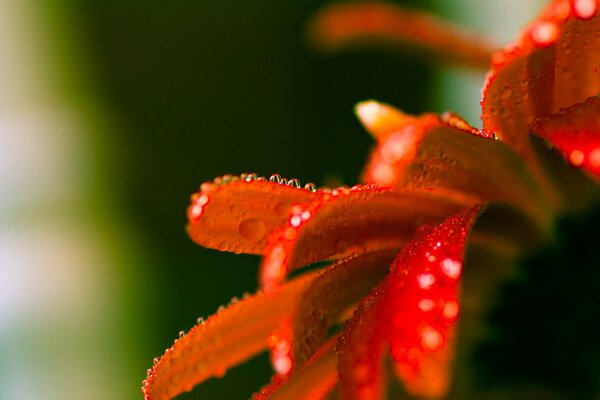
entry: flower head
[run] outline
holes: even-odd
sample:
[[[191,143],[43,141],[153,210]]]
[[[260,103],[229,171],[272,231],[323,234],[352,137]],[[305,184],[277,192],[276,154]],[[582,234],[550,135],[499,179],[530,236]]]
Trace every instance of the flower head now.
[[[268,179],[251,174],[227,175],[203,184],[188,208],[189,234],[196,243],[218,250],[262,255],[258,293],[229,305],[176,340],[150,370],[142,388],[147,399],[168,399],[211,377],[223,375],[227,369],[269,348],[275,375],[271,383],[255,394],[255,399],[317,399],[336,389],[343,399],[381,399],[387,389],[385,368],[391,367],[406,393],[415,397],[444,398],[451,385],[458,321],[463,314],[478,314],[462,293],[463,269],[483,267],[476,254],[484,254],[483,263],[505,262],[548,240],[556,215],[582,208],[599,193],[593,179],[600,178],[600,98],[600,21],[595,0],[555,0],[525,29],[517,42],[493,54],[482,102],[483,129],[474,128],[455,114],[410,116],[386,104],[370,101],[357,104],[356,115],[377,141],[362,175],[363,185],[322,190],[274,175]],[[457,59],[478,64],[489,52],[489,47],[438,21],[381,3],[335,6],[323,11],[313,24],[313,33],[328,49],[367,41],[408,42],[432,50],[456,50]],[[530,132],[547,141],[563,155],[566,163],[552,156],[540,140],[532,140]],[[324,261],[328,266],[298,275],[302,267]],[[466,245],[475,250],[473,258],[465,259]],[[592,179],[569,166],[582,168]]]

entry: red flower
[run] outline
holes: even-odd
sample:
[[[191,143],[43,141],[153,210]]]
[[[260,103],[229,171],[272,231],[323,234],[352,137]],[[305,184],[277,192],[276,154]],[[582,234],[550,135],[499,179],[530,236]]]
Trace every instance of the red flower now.
[[[482,102],[484,130],[475,129],[454,114],[409,116],[387,105],[371,101],[358,104],[356,114],[377,142],[363,175],[364,184],[350,188],[320,189],[275,175],[268,180],[251,174],[224,176],[202,185],[188,209],[190,237],[201,245],[219,250],[263,255],[259,276],[261,290],[255,295],[231,304],[178,339],[149,370],[142,389],[147,399],[168,399],[211,377],[223,375],[227,369],[270,347],[275,376],[272,383],[255,395],[256,399],[317,399],[336,389],[343,399],[381,399],[387,387],[384,371],[388,358],[405,391],[417,397],[441,398],[450,386],[457,320],[468,304],[461,305],[461,281],[467,237],[478,215],[484,213],[471,235],[467,268],[483,267],[477,257],[486,254],[485,262],[502,262],[546,240],[556,215],[586,206],[595,184],[550,155],[540,141],[531,141],[530,131],[557,147],[570,164],[600,178],[600,97],[600,25],[596,0],[555,0],[524,30],[518,41],[493,55]],[[479,63],[487,54],[487,47],[438,21],[382,3],[337,5],[323,11],[314,22],[312,31],[327,49],[367,41],[379,43],[411,42],[431,50],[455,53],[455,60]],[[332,265],[288,279],[291,273],[307,265],[331,259]],[[330,335],[331,328],[343,322],[342,332]]]

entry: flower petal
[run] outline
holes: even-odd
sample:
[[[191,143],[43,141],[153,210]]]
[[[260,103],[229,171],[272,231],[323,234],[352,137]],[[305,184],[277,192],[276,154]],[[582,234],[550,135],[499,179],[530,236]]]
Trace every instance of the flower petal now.
[[[519,153],[528,158],[532,156],[528,137],[528,127],[538,117],[554,113],[560,109],[581,102],[600,92],[600,18],[597,12],[598,5],[596,0],[554,0],[548,5],[539,18],[529,25],[516,43],[495,54],[492,70],[488,75],[482,102],[482,117],[485,128],[498,134],[500,138]]]
[[[493,200],[509,204],[527,212],[537,222],[547,225],[549,221],[549,207],[539,186],[519,156],[503,144],[469,126],[465,121],[454,115],[447,114],[441,118],[434,115],[425,115],[418,117],[410,117],[387,105],[371,101],[357,104],[357,113],[368,130],[377,132],[378,143],[363,174],[363,180],[379,184],[392,185],[396,188],[442,188],[461,192],[486,201]]]
[[[336,256],[347,254],[393,248],[399,249],[404,242],[412,236],[418,226],[427,223],[435,223],[465,207],[472,206],[476,200],[466,196],[449,192],[440,193],[421,189],[401,191],[393,191],[389,188],[369,184],[348,189],[344,188],[337,189],[308,205],[293,207],[288,223],[274,231],[269,237],[259,275],[262,286],[265,290],[270,290],[283,281],[288,273],[300,267]]]
[[[435,18],[429,14],[417,11],[404,9],[390,3],[376,2],[356,2],[352,3],[329,5],[320,11],[314,18],[310,27],[311,40],[321,49],[329,50],[366,45],[389,47],[396,46],[412,46],[447,60],[485,68],[489,66],[491,54],[495,47],[479,35],[475,35],[453,25]]]
[[[532,131],[538,135],[550,141],[554,146],[558,148],[571,165],[583,168],[600,178],[600,98],[592,97],[583,102],[562,110],[551,116],[540,118],[532,127]]]
[[[277,175],[272,176],[272,181],[257,177],[253,174],[244,174],[240,177],[227,175],[201,185],[199,193],[192,195],[192,202],[187,211],[189,223],[188,230],[190,237],[198,244],[223,251],[232,251],[238,253],[260,254],[263,250],[267,236],[273,229],[283,224],[288,217],[290,206],[295,203],[307,203],[319,198],[321,194],[305,188],[299,188],[300,183],[293,179],[290,184]]]
[[[375,400],[382,399],[385,392],[384,377],[382,364],[385,352],[384,331],[380,323],[382,319],[381,312],[382,301],[387,289],[387,281],[383,281],[368,296],[364,298],[351,319],[346,323],[341,337],[337,347],[338,354],[339,386],[341,398],[345,400]]]
[[[397,253],[397,249],[392,249],[353,256],[340,260],[323,272],[310,286],[302,296],[300,301],[294,309],[292,316],[292,334],[289,340],[291,344],[291,356],[295,368],[301,368],[322,344],[325,340],[329,329],[337,322],[344,311],[356,303],[374,287],[385,275],[389,270],[389,266]]]
[[[177,340],[153,366],[143,384],[142,390],[146,400],[154,400],[169,399],[185,391],[189,391],[194,386],[209,378],[222,376],[228,368],[238,364],[267,348],[269,335],[278,325],[281,319],[290,312],[294,304],[299,301],[299,297],[315,278],[318,273],[311,273],[290,281],[275,291],[268,293],[260,292],[253,296],[230,305],[204,322],[199,323],[184,336]]]
[[[302,369],[288,379],[282,377],[277,375],[273,377],[273,382],[252,397],[252,400],[285,400],[289,399],[306,400],[316,400],[323,399],[333,388],[337,380],[337,355],[334,350],[334,346],[338,338],[334,337],[322,346]]]
[[[469,231],[478,213],[478,207],[448,219],[438,226],[428,231],[421,232],[419,236],[404,247],[392,265],[392,271],[387,280],[388,286],[382,301],[381,323],[386,325],[392,358],[395,362],[396,372],[404,382],[407,391],[413,395],[429,398],[439,398],[445,395],[449,386],[455,327],[460,309],[459,296],[459,284],[463,268],[463,253]]]

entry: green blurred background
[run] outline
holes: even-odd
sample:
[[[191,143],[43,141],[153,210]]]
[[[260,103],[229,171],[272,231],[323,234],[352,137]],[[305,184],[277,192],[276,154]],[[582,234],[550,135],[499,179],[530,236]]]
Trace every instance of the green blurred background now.
[[[356,51],[327,56],[313,52],[303,37],[306,21],[325,1],[228,0],[220,1],[37,1],[6,0],[0,4],[0,384],[0,399],[140,399],[139,386],[154,357],[161,355],[181,331],[191,328],[199,316],[207,316],[232,297],[255,290],[258,258],[219,253],[197,247],[187,238],[184,227],[189,196],[202,182],[225,173],[255,172],[267,176],[274,173],[320,184],[331,178],[353,185],[372,142],[351,113],[356,101],[374,98],[414,113],[452,109],[476,121],[482,73],[446,72],[408,54],[387,55],[372,51]],[[412,1],[412,5],[440,13],[507,40],[536,9],[536,1],[516,7],[517,1],[494,0],[485,6],[474,1]],[[238,399],[247,397],[271,376],[265,355],[199,387],[181,398]],[[504,22],[492,17],[505,14]]]

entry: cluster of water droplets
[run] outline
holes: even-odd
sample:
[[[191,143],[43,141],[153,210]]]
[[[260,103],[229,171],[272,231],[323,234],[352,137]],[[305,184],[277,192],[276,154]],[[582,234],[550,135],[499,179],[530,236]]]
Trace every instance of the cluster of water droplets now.
[[[314,192],[317,190],[315,183],[307,183],[303,186],[298,178],[285,178],[278,174],[271,175],[268,179],[264,176],[260,176],[255,173],[243,173],[238,175],[227,174],[213,179],[212,184],[215,185],[220,186],[236,182],[268,181],[279,184],[289,186],[295,188],[308,190]]]

